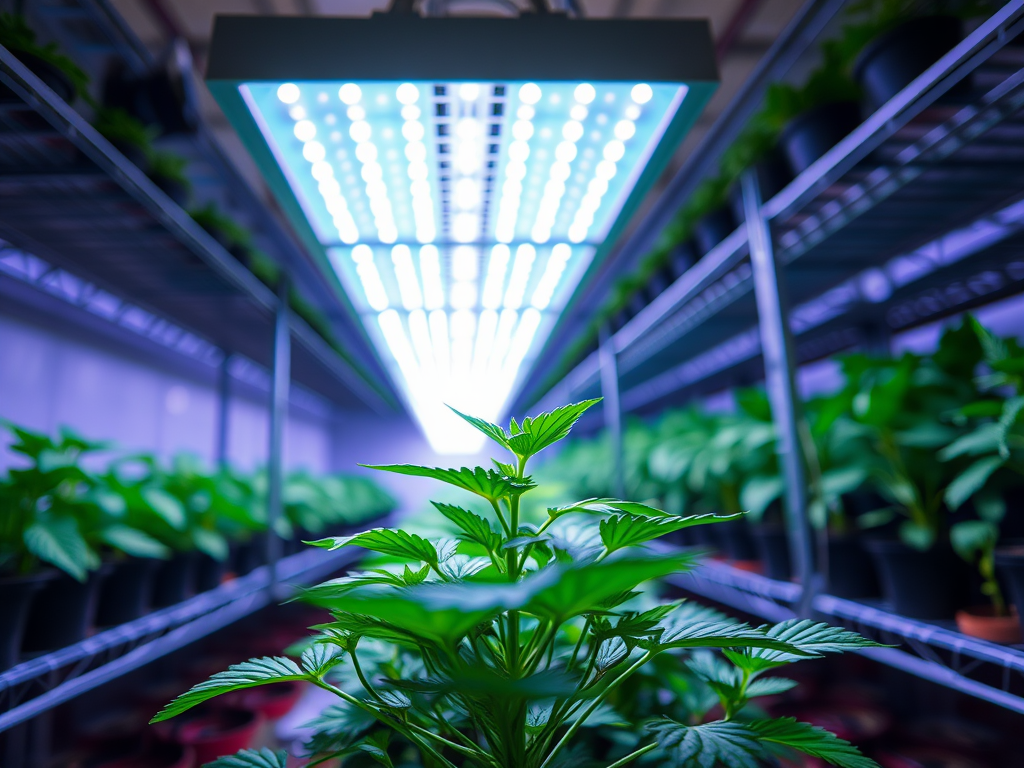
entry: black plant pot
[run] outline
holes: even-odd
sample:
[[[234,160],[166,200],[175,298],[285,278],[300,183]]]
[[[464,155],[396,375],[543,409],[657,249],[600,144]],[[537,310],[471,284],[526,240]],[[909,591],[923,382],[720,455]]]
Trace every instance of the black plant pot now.
[[[59,68],[47,61],[31,53],[19,51],[12,51],[19,61],[35,75],[60,98],[70,105],[75,99],[77,94],[72,80]],[[12,90],[4,84],[0,84],[0,100],[9,100],[16,97]]]
[[[698,253],[703,256],[709,252],[737,228],[737,223],[729,206],[725,205],[707,214],[694,225],[693,232],[693,237],[696,244]]]
[[[113,564],[111,573],[104,581],[100,592],[96,615],[97,626],[115,626],[138,618],[148,611],[154,573],[162,561],[150,558],[129,558]]]
[[[966,565],[951,549],[938,544],[923,552],[911,548],[897,540],[867,540],[866,545],[877,565],[884,597],[895,612],[911,618],[924,619],[948,619],[953,617],[956,610],[966,603],[969,577]]]
[[[861,123],[860,108],[856,102],[845,101],[822,105],[810,110],[791,121],[782,132],[779,143],[794,176],[799,175],[857,127]]]
[[[963,23],[955,17],[937,15],[912,19],[881,35],[866,46],[854,63],[853,76],[864,92],[868,108],[873,112],[890,100],[939,59],[960,42],[963,36]],[[944,101],[964,101],[970,96],[970,79],[964,79],[944,95]]]
[[[239,544],[234,557],[233,569],[238,576],[244,576],[256,568],[266,563],[267,545],[266,533],[257,533],[252,535],[249,541]]]
[[[793,180],[793,176],[784,153],[778,147],[773,147],[754,167],[757,176],[762,202],[766,202],[778,194]],[[742,185],[738,183],[731,189],[729,203],[736,222],[740,223],[745,221],[745,211],[742,194]]]
[[[695,244],[691,239],[677,245],[672,251],[669,260],[669,264],[673,280],[677,279],[683,275],[696,262],[698,257]]]
[[[227,560],[218,560],[201,552],[197,557],[195,567],[195,593],[205,592],[214,589],[220,585],[228,566]]]
[[[1008,602],[1016,606],[1023,630],[1024,628],[1024,587],[1024,545],[1000,548],[996,551],[995,562],[999,572],[1008,587]]]
[[[109,572],[109,565],[89,573],[85,582],[80,582],[61,571],[36,594],[30,609],[25,629],[22,650],[29,653],[52,651],[84,640],[93,624],[101,583]]]
[[[195,552],[176,553],[171,559],[161,563],[154,573],[151,605],[155,608],[167,607],[181,602],[191,595],[194,589],[196,556]]]
[[[23,639],[23,635],[33,598],[55,575],[51,570],[22,576],[9,576],[0,578],[0,672],[14,666],[18,661]]]
[[[108,74],[103,87],[103,100],[105,105],[123,109],[147,125],[158,126],[162,134],[193,133],[197,126],[196,116],[186,97],[181,75],[168,71],[155,71],[144,77],[135,77],[122,68],[116,68]]]
[[[780,581],[789,581],[792,576],[788,537],[785,528],[780,525],[752,525],[751,530],[758,556],[764,567],[765,576]]]
[[[187,207],[190,197],[189,187],[179,179],[158,175],[151,175],[150,177],[154,184],[164,192],[174,203],[183,208]]]
[[[833,596],[850,599],[877,597],[880,591],[874,564],[866,549],[862,540],[854,536],[830,536],[827,541],[827,562],[825,591]]]
[[[739,519],[715,524],[723,552],[730,560],[739,561],[752,561],[757,559],[757,551],[751,531],[751,526],[743,520]]]

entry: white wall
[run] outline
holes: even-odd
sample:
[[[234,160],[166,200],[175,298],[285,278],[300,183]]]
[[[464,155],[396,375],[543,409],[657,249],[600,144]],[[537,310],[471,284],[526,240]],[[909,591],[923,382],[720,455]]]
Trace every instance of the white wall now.
[[[65,424],[91,439],[111,440],[128,449],[153,452],[166,459],[180,452],[191,452],[212,463],[215,455],[218,410],[214,370],[203,375],[179,373],[142,361],[123,351],[114,351],[17,319],[0,314],[0,417],[32,429],[52,433]],[[267,395],[260,393],[232,397],[229,413],[228,459],[243,469],[253,469],[266,461],[268,437]],[[332,428],[330,412],[325,403],[323,414],[292,413],[286,428],[285,459],[287,467],[322,472],[332,471]],[[9,464],[13,457],[5,450],[0,453],[0,465]]]

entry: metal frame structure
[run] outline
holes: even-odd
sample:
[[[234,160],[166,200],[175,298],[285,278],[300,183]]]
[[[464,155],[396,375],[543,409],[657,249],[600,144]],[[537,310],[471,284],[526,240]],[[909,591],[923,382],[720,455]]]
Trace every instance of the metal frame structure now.
[[[819,594],[810,603],[815,618],[847,627],[879,642],[901,647],[866,649],[859,652],[866,657],[1017,712],[1024,713],[1024,646],[1009,647],[969,637],[941,624],[910,619],[861,602]],[[799,615],[803,592],[798,584],[777,581],[733,567],[724,562],[709,561],[690,573],[669,578],[670,584],[713,601],[772,622],[784,621]]]
[[[101,632],[74,645],[34,658],[0,673],[0,732],[6,731],[86,692],[185,646],[276,601],[280,595],[275,583],[302,584],[317,581],[357,560],[361,556],[358,550],[330,553],[320,550],[308,550],[260,567],[250,573],[176,605],[153,612],[136,620]]]
[[[1024,712],[1024,651],[966,637],[952,628],[909,619],[874,606],[818,593],[820,576],[812,572],[802,462],[795,437],[797,412],[795,365],[870,341],[869,324],[898,311],[902,329],[941,317],[996,297],[1024,291],[1024,260],[1019,256],[1024,224],[1024,176],[1015,151],[1024,130],[1024,50],[1005,46],[1024,30],[1024,0],[1010,1],[769,201],[762,201],[752,172],[742,179],[745,221],[552,388],[540,402],[541,409],[608,390],[624,412],[649,411],[706,391],[733,385],[740,371],[747,381],[764,375],[780,435],[780,461],[786,485],[791,554],[799,583],[780,583],[714,561],[673,583],[716,602],[772,621],[811,615],[854,628],[878,640],[902,646],[864,652],[880,662],[1018,712]],[[647,249],[670,214],[705,175],[753,109],[743,102],[708,133],[718,153],[701,153],[670,187],[671,193],[626,246]],[[946,106],[939,99],[955,85],[970,76],[976,96],[970,103]],[[778,79],[795,59],[782,55],[789,40],[780,43],[766,67]],[[817,19],[834,16],[840,3],[812,3]],[[908,207],[915,194],[924,199],[917,219]],[[796,29],[823,28],[803,17],[795,22]],[[622,421],[613,418],[605,426],[619,433]],[[793,311],[787,311],[786,294],[796,294]]]

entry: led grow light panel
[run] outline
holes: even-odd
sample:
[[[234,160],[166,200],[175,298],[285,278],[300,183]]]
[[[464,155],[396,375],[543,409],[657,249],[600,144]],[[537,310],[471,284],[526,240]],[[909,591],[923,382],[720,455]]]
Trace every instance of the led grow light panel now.
[[[242,83],[238,89],[315,234],[434,448],[442,452],[474,450],[482,439],[449,413],[444,403],[491,420],[498,420],[506,403],[613,224],[688,91],[682,84],[619,82],[260,82]]]

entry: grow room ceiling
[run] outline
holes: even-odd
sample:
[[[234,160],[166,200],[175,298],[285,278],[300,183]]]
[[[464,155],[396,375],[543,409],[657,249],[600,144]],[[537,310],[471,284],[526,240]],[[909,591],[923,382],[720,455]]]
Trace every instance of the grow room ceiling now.
[[[687,94],[685,84],[587,76],[551,81],[549,77],[468,78],[463,69],[429,81],[418,72],[384,82],[374,72],[327,81],[317,72],[306,78],[236,79],[246,104],[298,210],[344,286],[410,407],[440,451],[465,437],[439,404],[442,400],[494,419],[550,330],[559,311],[606,238],[679,105],[699,113],[707,93]],[[709,17],[716,34],[726,96],[732,93],[799,4],[792,0],[701,2],[584,2],[576,3],[587,17]],[[210,12],[356,15],[382,9],[387,3],[219,3],[150,0],[123,8],[131,24],[157,48],[170,35],[185,35],[199,63],[208,57]],[[427,135],[440,116],[452,132],[451,157],[441,159],[436,142],[417,140],[417,122]],[[474,148],[492,144],[488,131],[497,131],[501,165],[493,171],[473,160]],[[476,14],[501,8],[494,2],[450,3],[455,11]],[[408,194],[385,178],[390,171],[423,174],[426,178],[406,179]],[[346,160],[326,157],[335,134],[349,145]],[[668,162],[680,163],[694,140],[692,136]],[[229,150],[239,143],[229,130],[220,132]],[[694,132],[698,135],[714,115],[705,111]],[[652,47],[663,54],[679,47],[665,43]],[[459,202],[475,198],[476,209],[460,209]],[[330,179],[324,178],[326,162],[333,162]],[[252,165],[234,149],[240,166]],[[442,162],[452,167],[442,183]],[[712,114],[724,100],[721,94],[712,105]],[[451,110],[450,115],[429,114],[440,108]],[[668,143],[675,150],[681,141],[676,135]],[[273,191],[282,202],[281,184]]]

